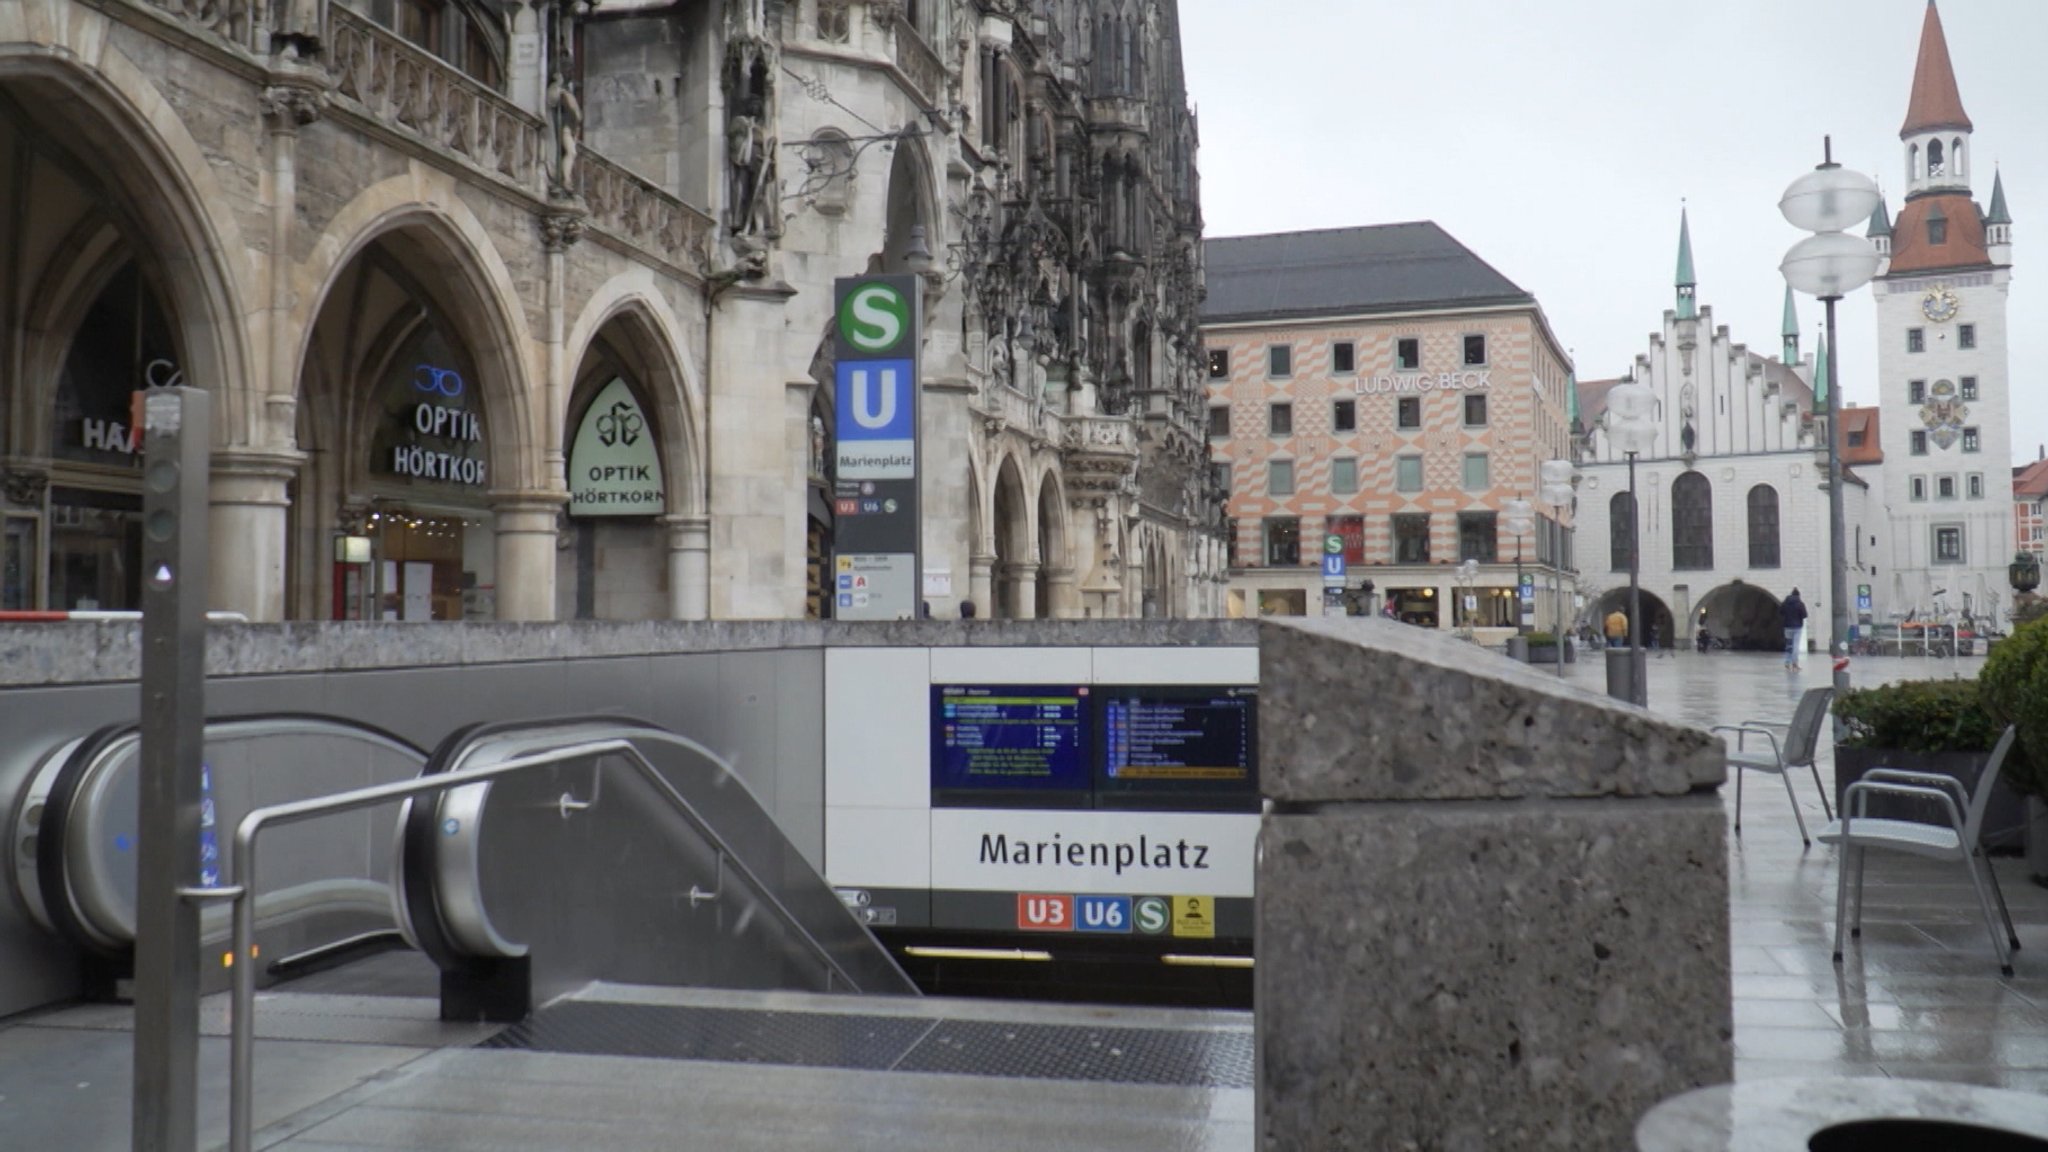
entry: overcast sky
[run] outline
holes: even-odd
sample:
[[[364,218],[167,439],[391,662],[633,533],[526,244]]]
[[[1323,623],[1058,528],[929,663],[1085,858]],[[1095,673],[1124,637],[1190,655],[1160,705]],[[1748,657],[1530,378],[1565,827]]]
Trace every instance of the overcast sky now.
[[[1699,298],[1738,343],[1777,354],[1784,289],[1777,263],[1802,235],[1775,208],[1786,185],[1820,161],[1823,134],[1833,135],[1836,160],[1878,179],[1896,216],[1905,179],[1900,130],[1908,100],[1926,0],[1719,0],[1703,5],[1607,0],[1180,0],[1188,92],[1200,115],[1203,206],[1209,237],[1431,219],[1538,299],[1584,380],[1622,375],[1671,306],[1681,200],[1689,208]],[[2014,234],[2015,272],[2008,311],[2015,461],[2031,460],[2048,436],[2048,1],[1942,0],[1941,15],[1965,108],[1974,124],[1973,193],[1988,206],[1993,161],[2002,167]],[[1848,403],[1876,403],[1874,303],[1867,288],[1843,300],[1841,380]],[[1804,352],[1817,346],[1822,306],[1799,297]]]

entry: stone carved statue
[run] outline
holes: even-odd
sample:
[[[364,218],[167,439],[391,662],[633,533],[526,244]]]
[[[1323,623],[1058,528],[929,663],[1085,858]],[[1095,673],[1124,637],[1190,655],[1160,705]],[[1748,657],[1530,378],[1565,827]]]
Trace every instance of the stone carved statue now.
[[[778,144],[774,131],[771,68],[772,45],[757,38],[747,37],[734,40],[728,48],[725,81],[729,110],[726,133],[727,152],[728,230],[734,235],[760,235],[772,238],[780,235],[779,192],[776,159]]]
[[[287,60],[315,58],[321,54],[324,29],[323,10],[325,0],[286,0],[277,7],[279,22],[272,35],[273,52]]]
[[[575,166],[580,147],[580,134],[583,123],[583,114],[578,100],[565,81],[561,70],[558,66],[551,74],[545,98],[556,147],[556,161],[551,174],[551,193],[557,196],[575,196]]]

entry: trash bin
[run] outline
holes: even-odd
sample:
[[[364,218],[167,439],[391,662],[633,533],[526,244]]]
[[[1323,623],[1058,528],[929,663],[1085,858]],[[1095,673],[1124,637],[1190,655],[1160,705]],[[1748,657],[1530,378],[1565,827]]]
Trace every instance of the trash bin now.
[[[1636,698],[1633,689],[1633,650],[1626,648],[1610,648],[1605,649],[1607,694],[1611,697],[1626,702],[1631,702]]]
[[[1636,1152],[1725,1152],[1730,1149],[1780,1149],[1819,1152],[1915,1152],[1952,1148],[1983,1152],[2044,1152],[2048,1141],[2048,1100],[2033,1094],[1961,1084],[1863,1078],[1790,1078],[1750,1081],[1695,1090],[1657,1104],[1636,1127]]]

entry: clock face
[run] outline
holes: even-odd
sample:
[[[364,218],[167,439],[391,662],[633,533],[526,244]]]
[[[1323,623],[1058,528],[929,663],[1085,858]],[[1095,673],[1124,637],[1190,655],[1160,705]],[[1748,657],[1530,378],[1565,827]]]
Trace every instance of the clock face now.
[[[1921,305],[1922,310],[1927,319],[1936,323],[1944,323],[1954,318],[1960,310],[1960,298],[1944,284],[1930,290],[1923,298]]]

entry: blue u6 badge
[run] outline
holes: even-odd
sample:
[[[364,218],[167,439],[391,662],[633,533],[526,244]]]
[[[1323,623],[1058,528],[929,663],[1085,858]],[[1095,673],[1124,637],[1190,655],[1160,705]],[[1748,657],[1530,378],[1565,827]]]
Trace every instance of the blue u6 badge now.
[[[1102,896],[1082,895],[1077,897],[1076,914],[1076,930],[1087,932],[1128,934],[1132,932],[1132,902],[1129,896]]]

